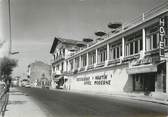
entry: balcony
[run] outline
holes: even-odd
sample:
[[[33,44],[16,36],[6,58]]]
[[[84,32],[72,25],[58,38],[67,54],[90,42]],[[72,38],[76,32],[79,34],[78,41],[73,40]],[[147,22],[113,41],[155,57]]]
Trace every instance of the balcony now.
[[[138,59],[140,56],[140,54],[138,53],[136,54],[135,54],[124,57],[123,62],[125,62],[130,61],[134,59]]]
[[[62,74],[60,70],[55,70],[57,71],[53,71],[53,74],[57,75],[61,75]]]
[[[94,65],[89,65],[87,68],[87,70],[91,70],[94,69]]]
[[[80,68],[80,72],[85,71],[85,66]]]
[[[53,63],[55,63],[65,59],[65,56],[64,55],[60,55],[56,57],[55,60],[50,61]]]
[[[119,64],[121,60],[119,58],[114,60],[109,60],[108,63],[108,67],[110,65],[114,65]]]
[[[98,63],[96,66],[96,68],[103,67],[105,66],[105,60],[104,62]]]

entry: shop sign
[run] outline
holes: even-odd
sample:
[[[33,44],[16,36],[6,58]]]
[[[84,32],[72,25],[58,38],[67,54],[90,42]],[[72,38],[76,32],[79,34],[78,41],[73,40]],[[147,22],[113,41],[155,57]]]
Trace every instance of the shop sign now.
[[[86,85],[111,85],[111,80],[109,80],[107,79],[107,75],[103,74],[104,75],[100,75],[92,77],[93,78],[87,77],[81,77],[76,79],[76,81],[81,82],[83,82],[85,86]]]
[[[159,25],[160,25],[159,29],[160,41],[159,45],[160,49],[160,53],[159,51],[160,55],[160,57],[164,57],[165,53],[164,52],[164,45],[165,31],[166,31],[165,28],[166,24],[167,26],[166,21],[166,17],[161,17],[159,20]]]
[[[143,59],[139,59],[132,61],[131,66],[138,66],[139,65],[152,63],[153,60],[152,57],[147,57]]]

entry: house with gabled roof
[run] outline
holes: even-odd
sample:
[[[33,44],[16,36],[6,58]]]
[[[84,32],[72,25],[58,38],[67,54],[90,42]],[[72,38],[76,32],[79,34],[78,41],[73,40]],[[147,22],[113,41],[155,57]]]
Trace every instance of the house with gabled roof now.
[[[56,85],[58,89],[59,88],[63,85],[66,80],[66,79],[63,74],[64,72],[68,71],[67,68],[68,70],[67,64],[69,64],[65,62],[65,59],[72,55],[76,52],[79,51],[79,47],[78,46],[79,44],[83,44],[85,47],[85,43],[84,42],[70,39],[66,39],[57,37],[55,37],[50,51],[50,54],[52,54],[53,58],[51,61],[52,67],[52,76],[53,80],[52,84],[55,85],[52,87],[56,87]]]

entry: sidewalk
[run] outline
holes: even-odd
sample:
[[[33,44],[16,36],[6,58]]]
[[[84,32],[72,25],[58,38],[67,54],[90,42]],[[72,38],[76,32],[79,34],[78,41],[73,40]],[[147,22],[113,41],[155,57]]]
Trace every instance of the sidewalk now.
[[[143,101],[155,103],[166,105],[168,106],[168,94],[160,93],[152,93],[148,95],[150,96],[145,96],[144,93],[140,92],[142,93],[131,93],[115,92],[98,92],[88,91],[72,90],[55,89],[54,89],[52,89],[50,90],[55,90],[67,92],[71,92],[84,94],[93,95],[108,97],[120,97],[129,99]]]
[[[30,97],[14,88],[11,88],[9,94],[9,99],[6,109],[4,116],[5,117],[46,117],[44,113],[42,111],[33,101]]]

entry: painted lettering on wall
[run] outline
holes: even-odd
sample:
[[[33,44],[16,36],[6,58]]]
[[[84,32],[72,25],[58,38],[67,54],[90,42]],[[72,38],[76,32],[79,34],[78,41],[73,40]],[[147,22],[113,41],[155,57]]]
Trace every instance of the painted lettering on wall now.
[[[107,80],[107,75],[104,74],[104,75],[95,76],[94,86],[95,85],[110,85],[111,81],[112,80]]]
[[[83,82],[85,86],[86,85],[111,85],[111,80],[109,80],[107,79],[107,75],[106,76],[105,74],[96,76],[89,78],[91,77],[81,77],[76,79],[76,81],[81,82]]]

